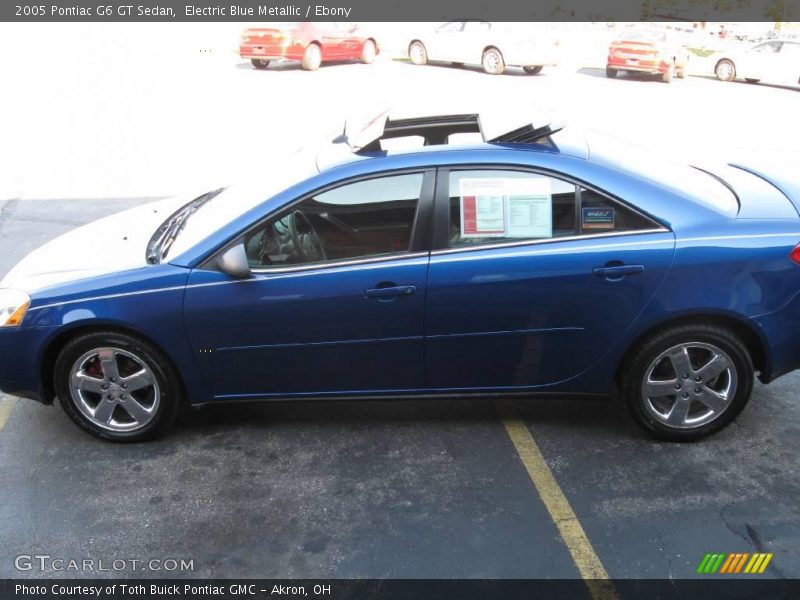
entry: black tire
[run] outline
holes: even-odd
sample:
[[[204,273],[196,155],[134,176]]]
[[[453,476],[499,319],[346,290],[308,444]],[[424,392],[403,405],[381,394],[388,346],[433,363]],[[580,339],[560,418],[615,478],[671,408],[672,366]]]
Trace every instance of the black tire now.
[[[655,334],[631,351],[621,372],[620,389],[630,412],[636,422],[646,431],[657,439],[676,442],[685,442],[697,440],[721,430],[737,417],[747,404],[753,387],[753,364],[746,347],[732,331],[720,326],[694,324],[673,327]],[[653,363],[665,352],[682,344],[697,344],[711,346],[724,352],[735,375],[735,389],[731,398],[718,414],[697,426],[685,425],[678,427],[671,426],[655,417],[647,407],[652,403],[645,396],[643,386]],[[676,380],[690,403],[702,412],[708,408],[690,395],[701,389],[705,382],[697,383],[693,377],[699,370],[688,374],[676,374]],[[720,383],[719,378],[730,377],[724,373],[708,381],[709,387]],[[670,393],[675,395],[674,404],[678,403],[678,391]]]
[[[313,71],[318,70],[321,64],[321,49],[319,45],[312,43],[307,46],[304,53],[302,61],[302,70]]]
[[[605,71],[607,79],[608,78],[614,78],[618,75],[618,70],[607,66]]]
[[[535,75],[541,72],[544,66],[538,65],[535,66],[524,66],[523,69],[525,73]]]
[[[505,69],[505,63],[501,52],[496,48],[489,48],[483,53],[482,57],[481,64],[485,73],[493,75],[499,75],[503,73]]]
[[[99,331],[78,336],[69,341],[63,348],[59,354],[54,367],[54,386],[59,402],[66,413],[81,429],[97,437],[114,442],[138,442],[152,439],[162,434],[175,420],[183,403],[183,388],[179,377],[171,361],[161,350],[145,340],[127,334],[111,331]],[[79,408],[71,392],[70,376],[74,365],[81,357],[94,350],[103,347],[111,347],[131,353],[142,360],[155,378],[159,388],[158,404],[149,422],[140,428],[129,431],[110,431],[95,424]]]
[[[270,60],[254,58],[251,60],[251,64],[257,69],[262,70],[267,69],[270,63]]]
[[[364,44],[362,48],[362,54],[361,52],[360,62],[364,64],[370,64],[374,63],[377,53],[377,48],[373,40],[367,40]]]
[[[719,80],[728,82],[733,81],[736,77],[736,71],[734,63],[728,59],[724,59],[719,61],[715,67],[715,75]]]
[[[423,43],[419,41],[413,41],[409,47],[409,57],[412,63],[416,65],[424,65],[428,63],[427,51]]]

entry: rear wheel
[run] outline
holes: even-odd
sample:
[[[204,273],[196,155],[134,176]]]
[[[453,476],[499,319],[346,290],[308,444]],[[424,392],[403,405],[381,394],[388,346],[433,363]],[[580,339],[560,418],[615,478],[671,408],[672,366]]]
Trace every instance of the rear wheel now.
[[[61,405],[66,413],[79,427],[96,436],[110,441],[125,442],[143,441],[159,435],[176,419],[181,400],[181,387],[178,376],[166,355],[150,343],[130,335],[108,331],[80,335],[68,342],[59,354],[54,369],[54,386]]]
[[[730,423],[742,410],[749,400],[753,383],[753,365],[747,349],[737,336],[725,328],[707,325],[686,325],[671,328],[654,335],[631,353],[631,358],[624,368],[621,386],[623,396],[633,417],[641,427],[657,438],[672,441],[693,441],[718,431]]]
[[[372,40],[367,40],[364,44],[362,50],[360,61],[365,64],[371,64],[375,61],[377,50],[375,44]]]
[[[675,67],[674,63],[669,65],[667,71],[662,74],[662,81],[666,83],[670,83],[675,75]]]
[[[618,75],[618,70],[610,67],[606,67],[606,71],[605,71],[607,79],[608,78],[614,78]]]
[[[319,69],[321,62],[321,48],[316,44],[309,44],[306,49],[302,61],[302,67],[304,70],[313,71]]]
[[[718,62],[715,68],[715,75],[719,80],[729,82],[735,80],[736,72],[734,63],[729,60],[725,59]]]
[[[416,65],[424,65],[428,63],[427,52],[425,46],[420,41],[415,41],[410,45],[409,50],[409,57],[412,63]]]
[[[487,74],[498,75],[503,73],[505,66],[502,54],[495,48],[489,48],[484,53],[482,59],[482,67]]]
[[[251,61],[252,65],[257,69],[262,70],[267,68],[270,63],[270,61],[269,60],[253,58]]]
[[[543,68],[543,66],[524,66],[523,69],[526,73],[535,75],[541,72]]]

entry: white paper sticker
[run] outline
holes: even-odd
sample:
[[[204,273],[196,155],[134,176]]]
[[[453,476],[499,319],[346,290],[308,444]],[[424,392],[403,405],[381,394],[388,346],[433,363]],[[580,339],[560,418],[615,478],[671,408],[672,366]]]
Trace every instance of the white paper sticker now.
[[[488,237],[511,238],[535,238],[552,237],[552,196],[550,179],[545,177],[535,178],[500,178],[464,179],[460,180],[461,236],[465,238]]]

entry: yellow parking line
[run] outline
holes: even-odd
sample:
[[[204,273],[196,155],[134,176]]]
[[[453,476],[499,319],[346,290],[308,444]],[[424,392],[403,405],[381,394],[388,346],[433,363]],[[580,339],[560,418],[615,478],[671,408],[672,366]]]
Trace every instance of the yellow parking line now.
[[[549,514],[556,526],[594,600],[615,600],[617,595],[606,571],[599,559],[574,512],[560,487],[554,477],[533,437],[527,427],[519,418],[513,406],[509,403],[496,402],[495,406],[501,417],[506,430],[516,450]]]
[[[13,397],[4,396],[0,396],[0,432],[6,424],[17,401],[17,398]]]

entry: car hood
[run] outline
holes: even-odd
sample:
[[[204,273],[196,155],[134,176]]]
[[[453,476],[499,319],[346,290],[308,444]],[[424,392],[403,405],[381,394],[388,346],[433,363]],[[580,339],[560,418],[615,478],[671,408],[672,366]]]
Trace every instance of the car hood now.
[[[186,197],[178,197],[150,203],[109,216],[80,227],[54,239],[26,256],[0,282],[0,287],[20,289],[28,293],[70,281],[147,266],[145,256],[147,244],[156,228],[190,199]]]

